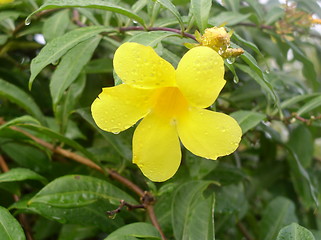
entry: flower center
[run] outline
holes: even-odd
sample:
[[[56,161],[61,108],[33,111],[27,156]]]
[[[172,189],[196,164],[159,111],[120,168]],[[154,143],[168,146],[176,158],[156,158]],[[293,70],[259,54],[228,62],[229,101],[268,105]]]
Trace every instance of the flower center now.
[[[169,118],[174,118],[183,114],[187,111],[188,107],[188,102],[177,87],[163,87],[165,88],[160,88],[157,92],[155,96],[155,101],[154,110],[156,114],[160,115],[160,117]]]

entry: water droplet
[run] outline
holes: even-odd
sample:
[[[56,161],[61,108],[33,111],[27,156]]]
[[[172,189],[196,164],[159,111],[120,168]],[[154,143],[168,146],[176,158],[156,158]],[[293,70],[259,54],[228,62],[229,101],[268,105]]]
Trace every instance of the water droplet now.
[[[221,47],[218,51],[218,52],[221,56],[224,52],[224,51]]]
[[[232,64],[235,62],[235,57],[231,57],[226,59],[227,63]]]
[[[55,66],[58,65],[59,61],[59,59],[54,61],[51,63],[51,64]]]
[[[112,131],[113,134],[119,134],[121,132],[117,131]]]
[[[236,85],[239,81],[239,78],[236,76],[233,77],[233,81]]]
[[[25,20],[25,24],[26,26],[30,25],[31,21],[31,19],[30,18],[26,18]]]

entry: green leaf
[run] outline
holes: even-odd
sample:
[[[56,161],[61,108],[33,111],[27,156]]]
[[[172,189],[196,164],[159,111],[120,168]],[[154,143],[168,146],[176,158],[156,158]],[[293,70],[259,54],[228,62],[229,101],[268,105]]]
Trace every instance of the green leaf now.
[[[201,33],[204,33],[204,31],[207,27],[208,25],[208,21],[209,15],[211,8],[212,4],[212,0],[191,0],[191,4],[190,8],[193,15],[196,21],[196,23]]]
[[[260,227],[260,235],[259,239],[266,240],[272,240],[276,239],[277,235],[281,228],[293,222],[297,222],[298,220],[295,213],[295,207],[294,203],[290,200],[286,198],[282,197],[277,197],[270,202],[264,211],[262,219],[259,225]]]
[[[301,124],[291,131],[290,137],[289,139],[288,146],[293,150],[291,151],[295,152],[303,167],[306,168],[311,166],[313,155],[313,144],[314,142],[312,134],[306,126]]]
[[[318,208],[319,202],[317,196],[318,192],[313,183],[309,174],[305,168],[302,165],[298,156],[294,150],[288,145],[285,145],[290,154],[288,158],[288,160],[290,167],[292,178],[292,179],[295,189],[301,197],[303,202],[306,206],[307,207],[311,207],[314,203]]]
[[[207,181],[192,181],[183,184],[176,190],[172,204],[172,225],[174,232],[175,239],[186,240],[213,239],[214,237],[214,219],[212,214],[214,211],[214,195],[205,198],[202,193],[213,182]]]
[[[46,10],[60,8],[74,8],[78,7],[83,8],[100,9],[117,13],[121,14],[130,18],[131,18],[144,26],[145,24],[143,19],[138,15],[129,9],[124,8],[115,3],[109,2],[111,1],[97,0],[86,1],[72,0],[47,0],[41,7],[29,15],[26,21],[32,17],[32,15],[33,15],[41,11]]]
[[[99,59],[95,59],[90,61],[85,67],[85,72],[88,73],[112,73],[113,71],[113,64],[111,59],[107,58],[101,58]]]
[[[234,12],[238,12],[240,7],[240,0],[224,0],[222,1],[227,8],[228,9],[233,11]]]
[[[303,227],[296,223],[293,223],[281,229],[278,235],[276,240],[315,240],[315,239],[312,233],[307,229]]]
[[[100,26],[90,26],[86,27],[78,28],[63,35],[54,39],[48,43],[32,61],[30,66],[31,74],[29,81],[29,88],[31,88],[33,82],[42,69],[51,63],[54,63],[70,49],[76,45],[102,32],[107,30],[106,27]]]
[[[65,91],[77,78],[84,66],[88,63],[92,56],[101,39],[101,36],[96,36],[82,42],[77,45],[67,52],[62,58],[58,66],[52,76],[50,84],[50,90],[53,101],[54,107],[59,102],[62,96]],[[77,59],[77,61],[74,60]]]
[[[262,5],[256,0],[245,0],[255,11],[257,15],[260,19],[263,19],[264,17],[264,11]]]
[[[89,123],[92,127],[96,129],[96,131],[100,133],[114,148],[120,155],[121,156],[128,160],[131,159],[131,154],[132,156],[131,149],[129,148],[120,141],[119,137],[114,134],[101,130],[95,123],[93,119],[88,110],[84,109],[78,109],[76,112]]]
[[[169,0],[154,0],[170,11],[177,19],[180,25],[182,33],[185,30],[184,23],[180,14],[173,3]]]
[[[303,66],[303,74],[313,87],[315,90],[319,89],[320,85],[321,85],[319,80],[318,82],[317,74],[314,65],[302,50],[293,42],[287,41],[286,43],[290,46],[293,51],[294,55],[296,59],[302,62]]]
[[[49,206],[61,208],[67,208],[80,207],[88,205],[100,200],[108,201],[110,204],[119,205],[121,199],[131,204],[136,204],[137,202],[129,195],[115,186],[106,181],[96,178],[88,176],[78,175],[71,175],[58,178],[51,182],[47,185],[30,200],[28,204],[29,204],[32,208],[33,204],[41,203],[45,204]]]
[[[242,133],[244,134],[249,130],[253,128],[259,124],[266,116],[264,114],[256,112],[240,110],[236,112],[233,112],[230,116],[236,119],[242,129]]]
[[[11,126],[16,125],[22,124],[29,123],[37,125],[40,125],[39,121],[38,121],[34,118],[30,116],[27,115],[25,116],[18,117],[9,121],[2,125],[0,125],[0,132],[3,128],[4,129]]]
[[[11,169],[7,172],[0,174],[0,183],[7,182],[11,182],[29,180],[36,180],[41,182],[44,184],[48,183],[47,182],[46,178],[45,178],[42,176],[29,169],[23,168],[15,168]]]
[[[311,111],[321,106],[321,95],[317,96],[310,100],[299,109],[297,113],[299,115],[301,115]]]
[[[69,18],[69,10],[63,10],[54,14],[48,18],[44,21],[43,30],[43,34],[47,42],[48,42],[55,38],[63,35],[67,29],[68,28]]]
[[[228,11],[223,11],[225,12],[221,12],[215,16],[209,19],[209,23],[214,26],[222,26],[220,25],[232,26],[244,21],[248,19],[251,15],[250,13],[246,14],[242,14],[238,12]]]
[[[297,103],[313,97],[318,96],[321,94],[319,93],[310,93],[312,94],[307,94],[295,96],[291,98],[287,99],[280,104],[281,108],[283,109],[287,107],[291,106]]]
[[[232,36],[233,41],[234,39],[241,43],[247,47],[249,47],[251,49],[261,57],[264,58],[263,54],[261,52],[255,44],[243,38],[235,32],[234,32]],[[258,65],[257,64],[256,62],[252,60],[253,61],[253,65],[254,64]]]
[[[274,91],[272,86],[265,78],[265,76],[256,63],[252,62],[252,60],[256,60],[251,56],[249,59],[248,56],[243,58],[247,60],[245,60],[251,67],[241,64],[236,64],[234,65],[242,71],[246,73],[250,76],[273,98],[273,100],[277,102],[278,104],[278,97]],[[254,70],[253,68],[254,66]]]
[[[176,33],[163,31],[155,31],[153,32],[143,32],[136,34],[127,40],[129,42],[136,42],[142,44],[146,46],[156,47],[159,42],[166,38],[173,36],[181,36]]]
[[[81,145],[77,142],[62,135],[56,132],[49,128],[37,125],[29,124],[20,124],[20,126],[24,128],[29,129],[52,139],[58,140],[81,152],[82,153],[91,160],[100,165],[100,164],[92,154]]]
[[[40,109],[33,99],[25,92],[16,86],[15,85],[3,80],[0,77],[0,96],[6,98],[15,103],[22,108],[28,113],[30,114],[38,120],[43,123],[45,123],[45,119]]]
[[[23,230],[19,223],[10,213],[7,209],[1,206],[0,207],[0,239],[3,240],[25,240],[26,238],[24,234]]]
[[[108,237],[104,239],[107,240],[115,240],[124,239],[122,238],[128,239],[125,237],[136,237],[140,239],[141,238],[152,238],[156,240],[161,238],[160,234],[159,233],[154,226],[148,223],[138,222],[140,223],[134,223],[126,225],[120,228],[108,235]]]

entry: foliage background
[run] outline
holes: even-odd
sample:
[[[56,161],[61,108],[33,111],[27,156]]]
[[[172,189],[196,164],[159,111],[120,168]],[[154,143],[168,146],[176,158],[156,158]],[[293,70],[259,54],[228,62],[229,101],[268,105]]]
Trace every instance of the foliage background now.
[[[57,239],[61,240],[90,239],[175,239],[243,239],[252,240],[321,239],[320,194],[321,128],[321,95],[320,34],[312,25],[310,16],[321,18],[320,1],[290,0],[287,7],[278,1],[232,0],[215,1],[205,0],[137,0],[60,0],[17,0],[0,6],[0,183],[0,239]],[[227,29],[233,30],[232,47],[241,46],[246,52],[238,59],[225,59],[227,83],[213,109],[230,114],[237,119],[243,130],[243,137],[239,149],[232,155],[213,161],[199,158],[183,150],[183,161],[178,173],[170,180],[163,183],[154,183],[145,178],[131,161],[131,139],[134,128],[116,135],[99,130],[94,124],[88,107],[104,87],[120,83],[113,72],[112,58],[116,48],[123,42],[132,41],[153,46],[159,54],[175,66],[186,51],[183,43],[194,43],[192,35],[196,29],[202,33],[205,28],[224,24]],[[124,208],[118,214],[105,214],[120,207],[120,200],[132,210]],[[131,208],[142,203],[140,210]]]

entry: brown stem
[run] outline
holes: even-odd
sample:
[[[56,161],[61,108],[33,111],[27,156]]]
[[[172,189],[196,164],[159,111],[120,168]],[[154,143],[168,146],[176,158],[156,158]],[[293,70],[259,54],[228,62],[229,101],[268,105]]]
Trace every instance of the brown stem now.
[[[27,239],[28,240],[33,240],[32,234],[31,233],[32,231],[28,222],[26,218],[26,215],[21,213],[18,217],[21,224],[25,231],[25,232]],[[1,154],[0,157],[0,167],[3,172],[8,172],[10,170],[5,160]],[[13,197],[14,201],[16,202],[20,200],[19,196],[18,196],[14,194]]]
[[[190,38],[196,41],[196,40],[195,36],[189,33],[183,32],[180,30],[172,28],[162,27],[153,27],[145,28],[141,26],[132,26],[130,27],[123,27],[119,28],[120,33],[121,32],[132,31],[167,31],[176,33],[188,38]]]
[[[58,146],[57,147],[45,141],[34,136],[28,132],[22,129],[18,128],[12,125],[10,128],[23,134],[27,136],[39,144],[48,149],[54,153],[58,154],[75,161],[85,165],[98,171],[104,173],[104,170],[115,180],[121,183],[136,193],[140,197],[143,204],[148,213],[152,223],[161,235],[163,240],[167,240],[158,222],[152,205],[154,202],[154,197],[149,193],[144,191],[138,186],[132,182],[115,171],[110,169],[103,169],[98,165],[87,158],[70,151],[64,149]],[[0,125],[6,123],[0,119]]]
[[[243,235],[247,240],[255,240],[252,236],[248,231],[245,226],[242,222],[238,222],[237,225],[238,228]]]

